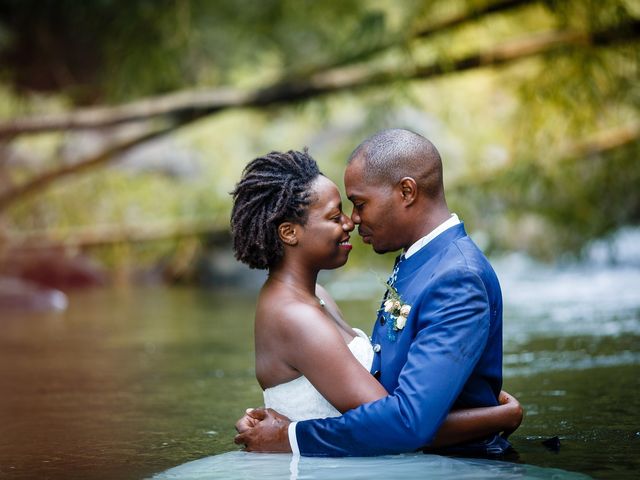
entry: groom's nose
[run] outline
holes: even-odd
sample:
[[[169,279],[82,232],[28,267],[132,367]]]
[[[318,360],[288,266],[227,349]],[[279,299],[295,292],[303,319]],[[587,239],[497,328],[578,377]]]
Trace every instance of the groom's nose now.
[[[353,223],[357,225],[361,223],[361,219],[356,210],[356,208],[355,207],[352,211],[351,216],[352,217],[350,217]]]

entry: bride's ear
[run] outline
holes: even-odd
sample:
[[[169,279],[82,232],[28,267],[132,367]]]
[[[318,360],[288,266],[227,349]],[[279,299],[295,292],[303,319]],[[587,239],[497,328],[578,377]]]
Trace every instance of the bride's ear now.
[[[278,227],[278,235],[281,241],[287,245],[294,246],[298,244],[298,239],[296,233],[296,225],[290,222],[282,222]]]

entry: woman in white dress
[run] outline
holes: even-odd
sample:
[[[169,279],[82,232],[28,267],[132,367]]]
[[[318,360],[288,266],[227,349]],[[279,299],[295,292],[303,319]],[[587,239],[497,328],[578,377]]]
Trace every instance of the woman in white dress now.
[[[317,164],[306,151],[273,152],[249,162],[233,194],[234,201],[231,224],[235,256],[252,268],[268,269],[269,275],[258,297],[255,321],[256,377],[264,392],[265,405],[295,420],[333,416],[388,395],[386,390],[369,372],[373,356],[371,344],[364,333],[351,327],[343,320],[337,305],[324,289],[316,283],[319,270],[342,267],[346,262],[351,248],[349,237],[354,225],[350,218],[343,213],[340,194],[335,184],[319,172]],[[454,411],[449,413],[432,446],[443,446],[480,438],[496,432],[515,430],[522,419],[522,409],[514,398],[503,392],[500,397],[501,406]]]

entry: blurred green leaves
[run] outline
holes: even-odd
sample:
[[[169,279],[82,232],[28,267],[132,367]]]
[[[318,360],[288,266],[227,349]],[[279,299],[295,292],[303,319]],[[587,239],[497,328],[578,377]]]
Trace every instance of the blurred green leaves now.
[[[639,7],[632,1],[405,0],[392,3],[378,0],[315,1],[297,0],[97,0],[92,2],[15,0],[0,0],[0,79],[3,85],[2,116],[38,115],[55,111],[72,111],[75,106],[125,103],[164,93],[228,87],[249,92],[274,85],[289,89],[329,72],[339,82],[354,72],[364,79],[359,88],[342,88],[331,94],[286,100],[274,105],[235,109],[207,116],[171,135],[187,150],[199,153],[199,173],[194,177],[164,177],[158,172],[126,171],[114,166],[66,180],[4,212],[5,224],[15,230],[67,227],[96,224],[225,215],[230,205],[228,194],[248,160],[269,150],[309,147],[324,171],[340,185],[343,164],[351,149],[376,129],[394,126],[411,128],[431,138],[443,153],[451,206],[463,216],[472,230],[486,232],[488,249],[523,248],[548,258],[565,251],[578,252],[587,241],[640,221],[636,189],[640,168],[637,158],[640,91]],[[83,135],[41,134],[23,139],[5,138],[4,146],[14,160],[0,162],[0,189],[15,184],[47,167],[66,165],[65,149]],[[528,47],[545,38],[570,39],[534,55],[526,54]],[[603,132],[632,132],[621,140],[600,142]],[[505,63],[491,62],[497,51],[511,55]],[[592,141],[594,148],[576,148]]]

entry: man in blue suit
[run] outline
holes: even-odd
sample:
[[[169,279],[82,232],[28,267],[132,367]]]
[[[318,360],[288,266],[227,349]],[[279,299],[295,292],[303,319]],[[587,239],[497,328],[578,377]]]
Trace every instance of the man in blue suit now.
[[[379,132],[363,142],[352,154],[345,175],[346,194],[354,206],[352,217],[364,242],[370,244],[378,254],[403,249],[390,280],[394,288],[378,315],[372,337],[375,354],[372,372],[391,395],[346,412],[342,417],[292,422],[270,410],[262,410],[260,422],[241,437],[249,449],[259,451],[291,451],[307,456],[366,456],[414,451],[430,443],[451,408],[496,406],[502,382],[502,298],[498,280],[489,262],[468,236],[457,216],[450,213],[445,199],[440,155],[434,145],[422,136],[406,130],[393,129]],[[510,448],[507,441],[497,436],[463,448],[462,453],[500,453]]]

